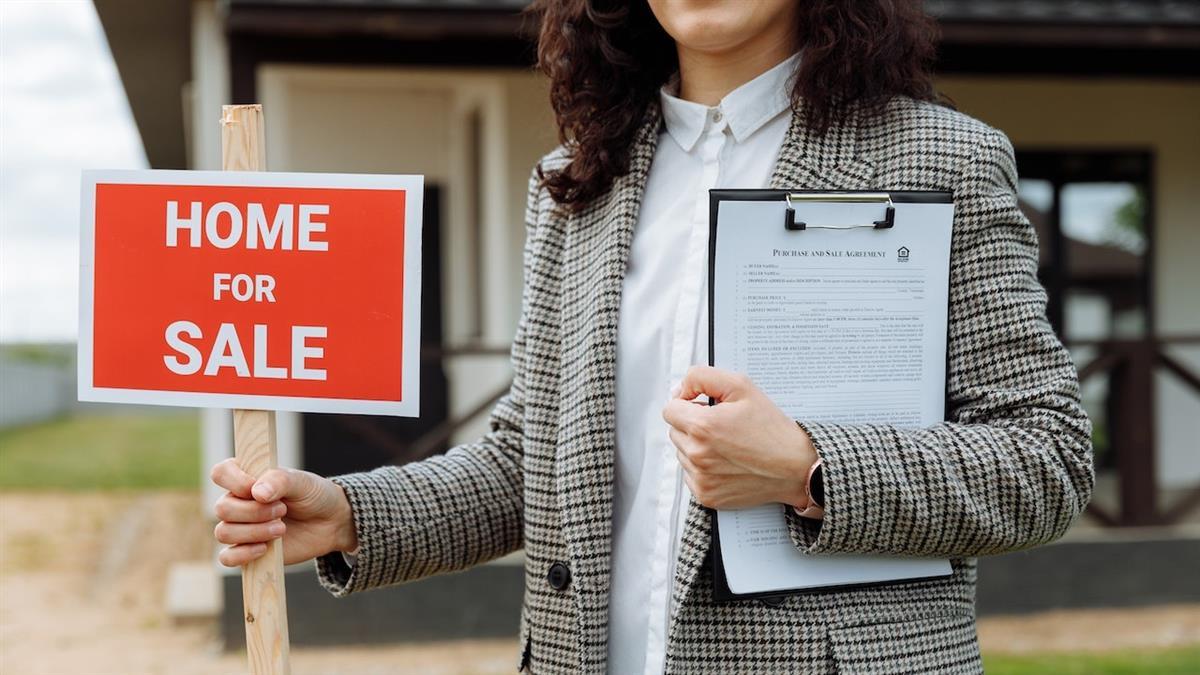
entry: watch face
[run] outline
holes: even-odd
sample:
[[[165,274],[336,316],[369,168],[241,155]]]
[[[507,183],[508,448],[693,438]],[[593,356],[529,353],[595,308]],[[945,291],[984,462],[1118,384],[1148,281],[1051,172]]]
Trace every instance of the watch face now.
[[[809,488],[811,500],[823,509],[824,505],[823,466],[818,466],[813,472],[810,481]]]

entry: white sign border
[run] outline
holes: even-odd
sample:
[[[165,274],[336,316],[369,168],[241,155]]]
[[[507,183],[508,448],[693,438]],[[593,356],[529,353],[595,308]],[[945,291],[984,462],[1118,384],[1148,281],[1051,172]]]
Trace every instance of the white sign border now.
[[[414,175],[158,170],[88,170],[82,172],[80,205],[81,215],[79,278],[78,397],[79,401],[176,406],[381,415],[419,417],[420,369],[420,318],[424,176]],[[95,192],[97,184],[193,185],[206,186],[379,189],[405,191],[404,273],[401,384],[401,401],[256,395],[96,387],[93,382],[95,210]]]

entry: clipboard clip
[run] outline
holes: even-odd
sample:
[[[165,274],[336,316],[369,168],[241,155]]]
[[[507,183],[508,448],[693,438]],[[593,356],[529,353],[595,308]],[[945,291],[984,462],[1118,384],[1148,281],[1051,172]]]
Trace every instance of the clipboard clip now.
[[[895,216],[895,208],[890,195],[886,193],[789,193],[784,198],[787,205],[785,213],[785,229],[792,231],[800,231],[808,229],[851,229],[860,228],[889,229],[894,226]],[[877,203],[887,204],[883,219],[868,223],[836,225],[817,225],[795,220],[795,202]]]

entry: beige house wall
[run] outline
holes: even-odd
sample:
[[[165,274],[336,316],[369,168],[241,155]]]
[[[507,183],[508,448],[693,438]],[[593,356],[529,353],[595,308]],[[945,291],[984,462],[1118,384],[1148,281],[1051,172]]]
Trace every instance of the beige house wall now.
[[[1154,157],[1154,257],[1153,284],[1157,330],[1160,336],[1200,335],[1200,85],[1192,82],[1102,79],[975,77],[941,77],[939,87],[955,101],[959,109],[1006,132],[1017,148],[1073,148],[1150,150]],[[1194,485],[1200,474],[1200,397],[1166,374],[1161,374],[1155,394],[1158,405],[1156,432],[1159,449],[1159,480],[1166,487]],[[1200,345],[1172,348],[1171,353],[1200,373]]]

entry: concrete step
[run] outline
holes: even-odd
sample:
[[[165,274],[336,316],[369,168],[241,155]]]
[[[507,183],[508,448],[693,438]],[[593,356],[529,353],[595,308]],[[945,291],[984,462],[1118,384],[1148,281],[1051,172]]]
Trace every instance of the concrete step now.
[[[177,625],[210,621],[220,616],[223,607],[222,584],[223,577],[209,560],[174,562],[169,569],[165,597],[165,606],[166,612],[172,623]],[[233,611],[238,612],[241,605],[240,594],[240,577],[233,577],[238,583],[239,595],[232,607]]]

